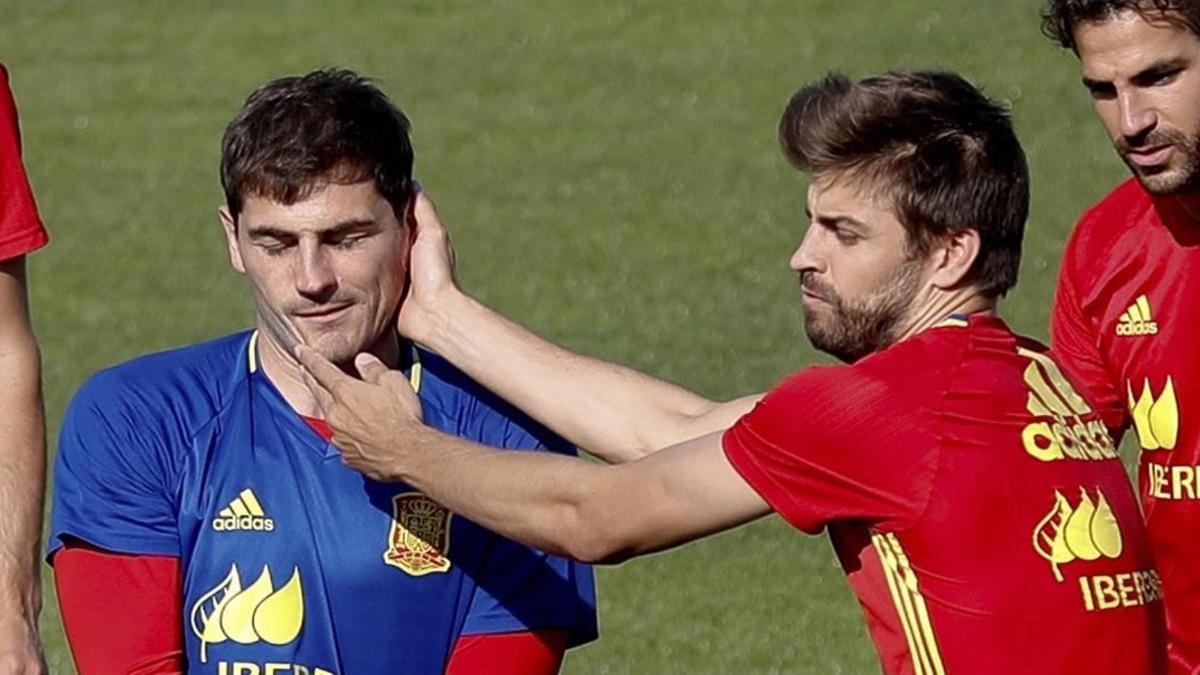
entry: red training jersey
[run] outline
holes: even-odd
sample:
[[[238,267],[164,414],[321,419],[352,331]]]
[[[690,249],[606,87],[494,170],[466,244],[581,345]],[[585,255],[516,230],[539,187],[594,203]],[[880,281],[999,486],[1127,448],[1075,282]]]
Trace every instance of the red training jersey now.
[[[827,527],[841,563],[862,606],[885,673],[919,675],[1077,673],[1127,675],[1163,672],[1164,632],[1158,575],[1153,569],[1134,493],[1100,418],[1038,343],[1013,335],[999,318],[953,319],[848,366],[809,368],[783,381],[723,437],[731,465],[792,525],[812,535]]]
[[[1139,487],[1153,554],[1163,583],[1171,672],[1192,674],[1200,667],[1200,443],[1200,312],[1200,221],[1193,220],[1175,197],[1152,197],[1132,178],[1085,213],[1066,247],[1056,296],[1051,329],[1054,355],[1080,379],[1098,405],[1116,439],[1128,428],[1135,428],[1142,452],[1139,461]]]
[[[32,192],[22,164],[17,110],[11,93],[6,69],[0,63],[0,262],[24,255],[46,244],[48,237],[39,216]]]

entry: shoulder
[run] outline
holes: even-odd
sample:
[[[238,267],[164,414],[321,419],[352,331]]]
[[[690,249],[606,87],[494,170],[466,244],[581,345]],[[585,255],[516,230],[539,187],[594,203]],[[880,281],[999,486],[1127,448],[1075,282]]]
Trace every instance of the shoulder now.
[[[513,448],[542,446],[563,452],[574,452],[572,446],[510,404],[463,373],[444,358],[419,348],[417,354],[421,367],[419,395],[426,408],[427,420],[446,431],[490,445]],[[440,417],[435,420],[428,419],[430,410]]]
[[[828,414],[851,421],[876,420],[882,416],[919,417],[922,413],[935,411],[941,404],[943,396],[962,376],[962,364],[975,358],[994,330],[980,326],[976,318],[968,325],[958,322],[930,329],[883,349],[849,365],[806,369],[788,379],[780,388],[780,393],[793,403],[807,408],[820,407]],[[1000,336],[1012,336],[1005,329]]]
[[[222,406],[236,382],[244,378],[248,370],[246,355],[250,332],[242,332],[202,343],[142,356],[95,373],[77,391],[68,409],[68,418],[77,418],[81,415],[98,415],[110,421],[123,420],[129,424],[142,424],[155,419],[168,418],[183,426],[196,425],[212,417]]]
[[[1134,227],[1153,207],[1153,201],[1136,179],[1130,178],[1116,188],[1101,200],[1084,211],[1067,244],[1067,262],[1078,261],[1087,262],[1098,254],[1107,253],[1119,239],[1133,234]]]

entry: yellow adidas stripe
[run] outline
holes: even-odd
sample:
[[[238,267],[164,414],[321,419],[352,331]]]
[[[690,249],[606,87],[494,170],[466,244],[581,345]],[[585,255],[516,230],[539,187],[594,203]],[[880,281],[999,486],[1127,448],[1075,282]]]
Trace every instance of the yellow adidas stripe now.
[[[916,675],[944,675],[945,671],[926,604],[919,588],[916,576],[897,537],[893,533],[886,534],[872,533],[872,543],[879,556],[884,575],[901,623],[910,652]]]
[[[1147,296],[1144,294],[1137,297],[1136,304],[1141,311],[1141,313],[1145,321],[1150,321],[1152,320],[1150,307]]]
[[[230,503],[230,507],[233,511],[235,515],[239,517],[251,515],[249,511],[239,498]]]
[[[249,510],[251,515],[256,516],[265,516],[264,511],[252,490],[248,488],[240,493],[239,497]]]

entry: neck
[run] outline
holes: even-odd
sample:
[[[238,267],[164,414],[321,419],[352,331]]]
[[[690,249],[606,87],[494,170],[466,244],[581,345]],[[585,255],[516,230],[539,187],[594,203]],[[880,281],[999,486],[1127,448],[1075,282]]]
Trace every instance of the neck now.
[[[258,359],[260,368],[296,413],[309,417],[324,417],[320,407],[300,374],[300,365],[295,356],[280,345],[260,323],[258,330]],[[396,368],[400,359],[400,345],[398,335],[388,330],[371,348],[364,350],[378,358],[390,368]],[[335,364],[346,373],[358,378],[352,359],[348,362]]]
[[[996,310],[996,301],[980,294],[974,289],[961,289],[949,292],[937,290],[933,291],[934,295],[914,309],[901,331],[897,333],[896,340],[898,342],[918,334],[941,323],[951,314],[979,314],[994,315]]]

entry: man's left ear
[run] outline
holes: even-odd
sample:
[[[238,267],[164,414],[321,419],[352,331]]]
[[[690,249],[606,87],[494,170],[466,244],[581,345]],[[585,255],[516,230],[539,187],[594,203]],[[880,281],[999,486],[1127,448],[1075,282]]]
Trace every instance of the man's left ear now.
[[[963,283],[979,255],[981,243],[978,231],[971,229],[964,229],[949,234],[940,240],[933,252],[933,268],[930,280],[934,286],[943,289],[951,289]]]

